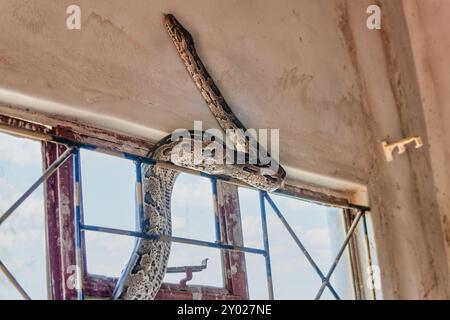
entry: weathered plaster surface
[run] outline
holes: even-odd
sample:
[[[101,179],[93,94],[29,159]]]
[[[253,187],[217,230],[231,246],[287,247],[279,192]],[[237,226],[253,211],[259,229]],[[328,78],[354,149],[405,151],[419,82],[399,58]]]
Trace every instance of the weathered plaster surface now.
[[[356,191],[359,185],[366,186],[376,238],[385,298],[448,298],[448,257],[444,237],[449,238],[448,216],[450,211],[448,198],[448,137],[444,138],[446,125],[450,122],[444,103],[450,98],[448,65],[443,62],[449,43],[445,20],[444,0],[421,2],[395,0],[378,2],[383,10],[383,31],[372,31],[365,28],[366,7],[374,1],[316,0],[250,1],[154,1],[136,0],[132,2],[104,0],[88,1],[19,1],[5,0],[0,2],[0,29],[9,31],[0,33],[0,102],[15,103],[32,109],[155,140],[177,128],[193,128],[193,120],[204,120],[204,127],[217,126],[187,73],[163,27],[162,14],[171,11],[193,34],[200,55],[235,112],[248,128],[280,128],[281,160],[290,170],[291,178],[320,177],[319,184],[340,187],[335,181],[346,181],[342,185]],[[390,164],[385,161],[380,142],[384,139],[395,140],[411,134],[420,134],[426,143],[422,149],[407,152]],[[66,6],[74,2],[82,7],[82,27],[80,31],[69,31],[65,28]],[[420,39],[411,34],[414,28],[422,30]]]
[[[405,1],[405,13],[412,45],[415,66],[417,71],[424,117],[427,129],[430,148],[430,162],[433,169],[431,174],[435,182],[433,190],[436,196],[441,218],[447,252],[447,257],[450,257],[450,168],[448,164],[450,159],[450,139],[449,135],[450,117],[449,105],[450,101],[450,65],[448,61],[448,54],[450,50],[450,29],[448,25],[448,18],[450,14],[450,2],[433,0],[426,3],[419,1]]]

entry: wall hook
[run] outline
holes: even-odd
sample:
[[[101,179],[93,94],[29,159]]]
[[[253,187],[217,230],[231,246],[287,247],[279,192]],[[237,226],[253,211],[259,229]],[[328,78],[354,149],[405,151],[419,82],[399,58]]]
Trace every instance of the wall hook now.
[[[408,137],[400,140],[397,142],[389,144],[388,142],[384,141],[382,141],[382,145],[384,150],[385,156],[387,161],[390,162],[394,160],[393,156],[393,152],[396,147],[398,150],[398,154],[403,154],[406,150],[405,146],[408,144],[415,142],[415,148],[417,149],[423,146],[423,144],[422,140],[420,136],[411,136],[413,137]]]

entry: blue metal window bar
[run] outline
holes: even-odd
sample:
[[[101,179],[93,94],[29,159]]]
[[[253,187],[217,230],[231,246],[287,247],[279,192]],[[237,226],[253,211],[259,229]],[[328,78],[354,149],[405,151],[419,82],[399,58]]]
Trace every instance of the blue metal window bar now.
[[[74,157],[74,187],[75,213],[74,217],[77,271],[77,299],[84,300],[83,275],[85,269],[82,238],[83,232],[90,231],[135,237],[150,240],[166,241],[226,250],[257,254],[262,255],[265,259],[268,296],[270,300],[274,299],[266,212],[266,201],[281,221],[299,248],[320,278],[322,283],[314,299],[319,300],[327,287],[336,299],[341,299],[329,281],[348,245],[361,218],[363,219],[363,227],[367,248],[368,244],[368,234],[365,214],[370,208],[350,204],[349,208],[357,211],[343,243],[326,275],[320,269],[316,263],[268,193],[264,191],[259,191],[261,218],[263,237],[263,249],[221,243],[218,216],[215,212],[216,242],[211,242],[173,236],[164,235],[148,234],[136,231],[110,228],[84,224],[83,219],[81,182],[80,147],[92,150],[97,148],[91,146],[70,144],[65,141],[54,141],[68,145],[68,149],[50,166],[46,169],[40,178],[6,211],[0,217],[0,226],[31,194],[35,190],[63,164],[70,156]],[[155,164],[160,162],[153,159],[126,154],[121,154],[121,156],[136,162],[136,199],[139,214],[143,214],[141,165],[144,163]],[[4,264],[0,260],[0,269],[7,277],[20,294],[26,299],[31,299]],[[217,196],[216,180],[230,181],[227,177],[213,176],[193,171],[192,173],[210,178],[212,182],[213,196]],[[371,259],[369,250],[367,259]],[[375,293],[371,292],[375,300]]]

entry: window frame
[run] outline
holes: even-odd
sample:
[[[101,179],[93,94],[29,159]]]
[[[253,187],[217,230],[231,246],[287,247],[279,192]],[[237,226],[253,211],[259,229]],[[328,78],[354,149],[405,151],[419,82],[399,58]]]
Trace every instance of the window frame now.
[[[75,213],[74,184],[74,165],[72,157],[45,181],[47,254],[48,264],[49,299],[67,300],[76,299],[76,290],[68,288],[68,284],[73,280],[74,271],[72,266],[76,266],[74,218]],[[152,144],[145,140],[115,133],[97,128],[40,115],[34,117],[49,125],[42,125],[6,115],[0,114],[0,130],[10,133],[42,141],[43,168],[46,168],[65,151],[66,147],[61,142],[71,142],[81,145],[95,146],[103,151],[123,152],[144,158]],[[184,287],[174,284],[163,284],[156,299],[192,299],[199,298],[201,293],[202,299],[248,299],[248,292],[245,263],[245,254],[241,252],[232,255],[226,250],[221,250],[225,288],[202,286],[190,286]],[[239,246],[243,242],[238,193],[237,186],[216,180],[216,194],[214,198],[215,215],[220,227],[220,238]],[[288,183],[276,192],[278,194],[314,202],[343,208],[347,227],[355,215],[355,210],[371,211],[367,207],[351,204],[346,198],[305,188]],[[89,274],[84,270],[84,288],[88,296],[99,297],[110,297],[115,283],[115,279],[102,276]],[[367,298],[362,282],[361,266],[359,258],[360,245],[353,236],[349,246],[356,300]],[[239,272],[231,272],[231,264],[238,262]],[[232,216],[238,216],[239,223],[232,226],[230,221]],[[49,134],[53,137],[53,141],[49,141],[43,136]],[[85,239],[82,237],[82,247]]]
[[[47,203],[46,218],[49,223],[48,230],[48,257],[53,257],[50,261],[49,276],[50,284],[57,282],[59,285],[50,285],[53,299],[74,299],[77,295],[75,289],[68,289],[66,284],[70,281],[76,270],[72,267],[77,265],[76,258],[75,227],[73,222],[75,218],[74,180],[75,168],[76,164],[72,158],[51,176],[46,185],[46,197]],[[248,300],[248,294],[245,264],[245,255],[241,252],[231,255],[229,251],[221,250],[222,270],[224,277],[224,287],[217,287],[197,285],[182,286],[181,284],[163,283],[155,299],[195,299],[199,297],[203,299],[240,300]],[[215,180],[213,190],[218,190],[213,195],[215,216],[218,223],[221,239],[237,245],[242,244],[242,237],[238,238],[241,228],[240,224],[232,224],[231,215],[237,216],[240,222],[240,213],[237,200],[229,190],[231,186],[225,186],[223,182]],[[117,278],[103,276],[89,273],[87,269],[87,264],[83,262],[82,278],[85,295],[94,298],[107,298],[111,297]],[[43,151],[46,167],[66,149],[63,145],[56,146],[53,142],[44,142]],[[84,232],[81,232],[81,245],[82,259],[86,261],[86,249]],[[233,264],[237,268],[237,272],[230,271]],[[62,203],[64,198],[68,203]],[[56,198],[51,195],[58,194]],[[62,247],[60,243],[67,244]]]

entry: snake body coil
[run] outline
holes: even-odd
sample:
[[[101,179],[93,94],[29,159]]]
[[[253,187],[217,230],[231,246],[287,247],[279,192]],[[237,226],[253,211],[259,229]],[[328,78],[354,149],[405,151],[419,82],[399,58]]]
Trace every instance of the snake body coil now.
[[[165,26],[187,70],[201,93],[209,108],[223,130],[227,130],[228,138],[233,142],[235,149],[234,157],[238,153],[245,153],[247,159],[251,147],[242,133],[246,129],[234,114],[205,68],[195,49],[193,39],[189,32],[176,20],[174,15],[165,15]],[[217,159],[204,157],[194,164],[181,156],[177,158],[173,153],[174,149],[192,151],[193,142],[197,137],[195,132],[190,132],[189,136],[181,141],[177,140],[173,141],[171,136],[166,137],[157,143],[148,156],[157,160],[176,162],[177,165],[214,175],[218,174],[233,177],[257,188],[270,191],[280,187],[285,177],[285,172],[280,165],[276,172],[270,171],[266,165],[245,163],[246,164],[226,164],[225,157],[225,146],[222,142],[218,142],[219,148],[223,148],[223,158]],[[116,285],[113,296],[117,299],[153,299],[158,292],[166,271],[170,250],[170,242],[138,239],[136,243],[132,256]],[[161,167],[157,165],[143,165],[142,170],[144,194],[144,217],[138,217],[138,227],[140,231],[148,234],[171,235],[171,195],[178,171]],[[208,147],[207,142],[202,142],[201,149],[205,151]]]

